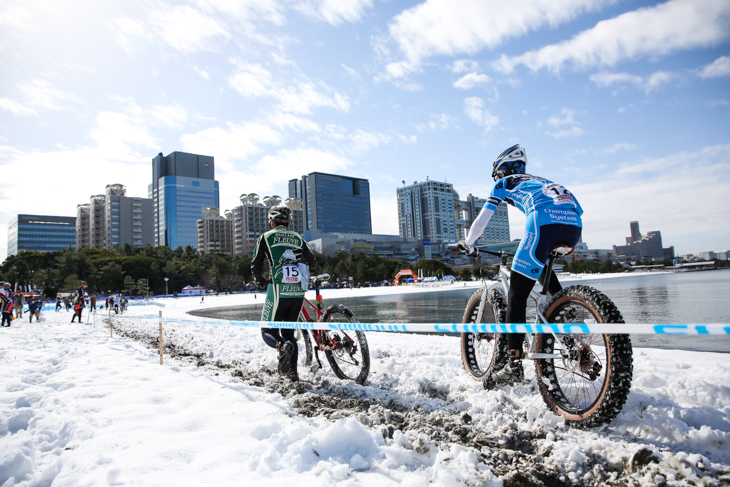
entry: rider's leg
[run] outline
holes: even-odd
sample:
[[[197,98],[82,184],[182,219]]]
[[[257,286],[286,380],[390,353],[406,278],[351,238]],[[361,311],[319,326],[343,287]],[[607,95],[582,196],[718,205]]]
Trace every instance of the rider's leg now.
[[[298,320],[303,304],[303,298],[281,298],[275,321],[295,322]],[[281,329],[280,332],[284,342],[289,342],[292,346],[290,353],[289,368],[289,374],[297,374],[298,347],[296,337],[296,330],[292,329]]]

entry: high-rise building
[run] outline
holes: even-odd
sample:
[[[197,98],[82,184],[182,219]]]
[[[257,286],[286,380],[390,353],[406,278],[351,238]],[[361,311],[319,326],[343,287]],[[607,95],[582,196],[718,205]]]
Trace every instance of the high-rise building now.
[[[477,245],[489,245],[506,242],[510,242],[510,230],[507,203],[503,201],[498,205],[497,209],[492,216],[487,227],[484,232],[477,241]],[[460,240],[466,238],[467,232],[476,218],[483,208],[487,200],[483,198],[475,197],[469,194],[466,199],[458,202],[457,210],[461,217],[461,221],[457,219],[457,239]]]
[[[199,252],[214,253],[222,253],[233,255],[234,249],[233,221],[231,210],[227,211],[225,216],[221,216],[218,208],[206,208],[203,212],[203,219],[197,221],[197,248]]]
[[[457,241],[456,224],[456,203],[459,199],[458,195],[454,190],[453,185],[449,183],[428,180],[420,183],[414,181],[414,185],[397,188],[399,231],[401,237],[424,239],[429,239],[432,244],[453,242]]]
[[[268,217],[269,208],[281,205],[281,198],[277,196],[267,196],[262,199],[255,193],[241,195],[240,200],[242,204],[226,212],[227,217],[233,219],[234,246],[233,255],[244,254],[252,257],[256,242],[260,235],[271,229]],[[302,234],[304,230],[304,214],[301,200],[297,198],[289,198],[283,203],[292,210],[292,222],[289,229]]]
[[[48,252],[62,250],[69,247],[76,248],[76,217],[19,214],[10,221],[8,227],[8,256],[15,255],[23,251],[33,251]]]
[[[397,188],[399,232],[401,237],[422,240],[439,247],[442,252],[445,244],[456,242],[466,237],[466,233],[487,200],[469,195],[466,200],[460,200],[459,194],[455,191],[452,184],[428,180],[424,182],[415,182],[411,185]],[[506,203],[502,202],[492,217],[484,233],[477,241],[478,246],[510,241],[508,213]]]
[[[289,197],[301,199],[303,206],[305,231],[311,230],[326,233],[348,233],[371,234],[372,229],[369,180],[344,176],[313,172],[299,180],[293,179],[289,181]]]
[[[77,208],[76,229],[76,245],[78,249],[90,248],[109,249],[119,247],[128,244],[138,248],[154,243],[152,200],[148,198],[132,197],[126,196],[126,187],[120,184],[111,184],[106,186],[105,194],[91,196],[89,204],[79,204]]]
[[[617,256],[629,260],[644,261],[674,259],[674,247],[663,248],[662,243],[661,231],[651,231],[644,235],[639,232],[639,223],[635,221],[630,223],[631,237],[627,237],[625,246],[614,246],[614,250]]]
[[[205,208],[219,208],[219,183],[215,180],[214,157],[178,152],[173,152],[166,156],[161,153],[152,160],[153,175],[152,183],[149,187],[149,196],[153,201],[154,239],[156,245],[165,245],[171,248],[190,246],[197,249],[197,222]]]

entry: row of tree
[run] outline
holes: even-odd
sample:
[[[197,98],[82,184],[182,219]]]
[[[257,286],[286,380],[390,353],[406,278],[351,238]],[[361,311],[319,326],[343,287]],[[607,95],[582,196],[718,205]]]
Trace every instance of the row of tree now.
[[[8,257],[0,266],[0,279],[23,286],[29,285],[44,289],[46,296],[53,297],[58,292],[74,292],[82,279],[88,283],[88,292],[101,293],[122,293],[136,295],[174,293],[189,285],[201,285],[220,292],[239,291],[252,283],[251,260],[247,255],[235,255],[199,253],[191,247],[172,249],[165,246],[136,248],[128,244],[112,250],[92,249],[74,250],[70,248],[54,252],[24,252]],[[440,276],[453,274],[453,270],[438,260],[421,260],[415,265],[399,260],[361,254],[348,254],[343,252],[333,256],[317,255],[317,267],[311,274],[328,273],[335,279],[345,278],[356,284],[375,283],[392,280],[400,270],[408,268],[427,276],[433,275]]]
[[[53,297],[58,292],[74,292],[81,280],[87,281],[90,293],[122,293],[135,295],[174,293],[189,285],[201,285],[220,292],[239,291],[252,283],[251,260],[248,256],[199,253],[191,247],[172,249],[165,246],[136,248],[127,244],[122,247],[110,250],[88,249],[77,251],[70,248],[55,252],[24,252],[7,258],[0,266],[0,279],[14,284],[35,286],[43,289],[46,296]],[[332,256],[317,255],[317,267],[311,274],[328,273],[335,280],[344,278],[356,285],[374,284],[392,280],[401,269],[410,269],[425,276],[455,275],[463,280],[469,280],[473,276],[480,277],[480,272],[467,268],[456,271],[439,260],[423,259],[416,264],[359,253],[350,254],[342,252]],[[570,263],[562,261],[565,271],[575,273],[595,273],[620,272],[627,269],[616,262],[575,261]],[[485,271],[490,276],[496,272],[496,265]],[[719,267],[727,266],[728,261],[715,261]],[[664,261],[666,266],[671,267],[671,261]]]

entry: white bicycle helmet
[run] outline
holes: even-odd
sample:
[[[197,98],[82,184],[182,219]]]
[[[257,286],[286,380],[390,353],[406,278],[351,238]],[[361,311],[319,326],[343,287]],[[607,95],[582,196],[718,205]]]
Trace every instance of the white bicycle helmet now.
[[[505,176],[512,174],[524,174],[527,161],[526,150],[517,144],[503,151],[493,163],[493,169],[492,176],[495,181],[500,179],[499,173],[503,172]]]
[[[269,219],[278,225],[285,225],[291,222],[291,209],[285,206],[276,206],[271,208],[270,209],[268,215]]]

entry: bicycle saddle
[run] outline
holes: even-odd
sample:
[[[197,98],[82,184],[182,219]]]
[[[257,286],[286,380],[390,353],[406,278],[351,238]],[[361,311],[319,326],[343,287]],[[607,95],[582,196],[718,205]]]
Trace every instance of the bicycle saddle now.
[[[557,244],[552,248],[549,255],[558,258],[566,256],[574,251],[574,247],[570,246],[566,244]]]

